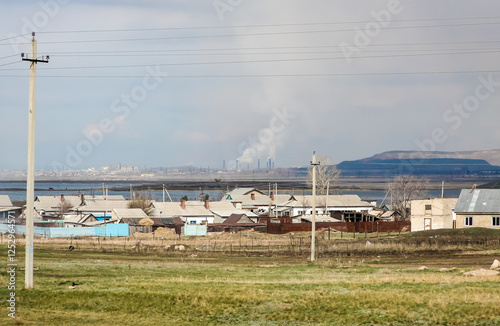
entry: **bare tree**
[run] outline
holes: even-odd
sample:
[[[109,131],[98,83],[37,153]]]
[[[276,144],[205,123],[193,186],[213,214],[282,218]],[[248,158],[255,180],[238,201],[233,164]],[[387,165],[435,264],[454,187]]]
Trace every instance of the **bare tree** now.
[[[395,177],[388,185],[392,197],[394,210],[399,216],[401,220],[410,220],[410,214],[409,210],[411,201],[422,198],[426,195],[429,184],[429,180],[425,178],[418,178],[414,176],[405,175],[401,175]]]
[[[65,216],[63,215],[69,212],[73,207],[70,202],[65,201],[61,201],[58,205],[57,207],[58,209],[58,215],[61,217]]]
[[[318,195],[325,195],[327,192],[327,186],[333,187],[334,184],[339,177],[340,177],[341,171],[333,164],[333,160],[328,156],[318,155],[315,160],[320,163],[317,167],[316,174],[316,187]],[[308,183],[309,187],[312,187],[312,167],[310,167],[308,171]]]
[[[152,204],[152,200],[151,197],[146,197],[145,195],[141,194],[139,196],[131,200],[128,204],[128,208],[139,208],[143,210],[146,215],[150,216],[152,213],[154,209],[151,204]]]

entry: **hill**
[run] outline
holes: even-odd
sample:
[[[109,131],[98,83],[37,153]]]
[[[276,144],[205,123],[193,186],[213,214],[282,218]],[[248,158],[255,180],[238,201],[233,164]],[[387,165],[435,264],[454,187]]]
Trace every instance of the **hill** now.
[[[425,152],[419,151],[390,151],[381,153],[365,159],[363,160],[386,160],[395,159],[404,160],[427,159],[452,158],[455,159],[478,159],[487,161],[490,164],[496,166],[500,166],[500,148],[495,150],[471,151],[446,152],[442,151]]]
[[[420,152],[394,151],[377,154],[371,157],[353,161],[347,161],[341,162],[337,167],[342,170],[342,176],[359,177],[389,177],[402,174],[407,174],[419,176],[440,177],[468,177],[472,176],[485,177],[500,176],[500,166],[493,166],[490,161],[497,162],[497,154],[499,165],[500,165],[500,150],[496,151],[460,152]]]

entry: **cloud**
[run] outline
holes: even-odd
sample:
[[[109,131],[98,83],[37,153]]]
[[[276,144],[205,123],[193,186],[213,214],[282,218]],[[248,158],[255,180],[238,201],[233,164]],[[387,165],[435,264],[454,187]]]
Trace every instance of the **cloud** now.
[[[271,157],[284,166],[307,164],[314,149],[337,160],[360,158],[391,149],[414,150],[416,138],[428,137],[433,129],[443,124],[443,112],[475,90],[479,74],[440,74],[435,72],[470,70],[496,71],[496,53],[478,53],[494,47],[499,28],[494,19],[453,20],[449,18],[487,17],[500,10],[500,4],[489,1],[463,2],[450,1],[400,1],[404,10],[393,18],[388,29],[383,29],[348,62],[343,56],[339,44],[343,42],[353,44],[357,32],[374,20],[372,12],[387,9],[388,1],[317,0],[313,3],[304,1],[244,1],[220,19],[211,2],[161,1],[68,1],[38,30],[38,53],[52,56],[49,65],[39,65],[37,87],[37,130],[41,133],[36,162],[47,166],[68,146],[75,146],[81,137],[82,130],[93,131],[103,119],[110,118],[117,129],[86,160],[94,165],[133,161],[141,165],[164,164],[163,157],[169,157],[168,165],[179,165],[187,161],[199,164],[221,165],[223,159],[255,164],[256,160]],[[7,121],[3,134],[27,134],[28,66],[19,62],[0,68],[17,70],[0,70],[1,108],[2,121]],[[123,120],[111,111],[111,103],[141,83],[147,65],[159,65],[164,76],[161,86],[149,93],[147,98]],[[8,3],[0,15],[1,29],[19,35],[24,25],[43,9],[39,3]],[[448,141],[437,148],[458,150],[484,147],[484,142],[499,143],[500,137],[497,132],[485,132],[489,137],[462,132],[450,132]],[[492,121],[498,121],[498,91],[467,122],[467,128],[488,131]],[[296,116],[282,132],[273,132],[271,141],[264,141],[274,109],[289,108]],[[26,146],[25,136],[1,137],[0,153]],[[140,141],[153,151],[154,155],[142,155],[144,162],[137,162],[139,156],[125,149],[127,141]],[[17,55],[6,39],[0,47],[0,58]],[[337,76],[282,77],[282,75],[341,74]],[[454,25],[462,26],[416,28],[418,25]],[[193,147],[171,144],[180,140],[190,142]],[[20,51],[30,52],[30,44],[19,44]],[[0,59],[0,65],[10,63],[13,58]],[[71,33],[43,33],[48,31],[75,31]],[[211,75],[239,77],[206,78]],[[22,167],[25,159],[14,163]],[[453,54],[453,52],[475,52],[467,54]],[[248,77],[261,74],[268,77]]]

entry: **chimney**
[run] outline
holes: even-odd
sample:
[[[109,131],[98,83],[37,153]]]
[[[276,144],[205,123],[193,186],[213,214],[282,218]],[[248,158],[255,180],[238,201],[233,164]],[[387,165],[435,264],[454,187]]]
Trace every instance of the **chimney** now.
[[[242,210],[242,202],[240,201],[234,201],[236,202],[232,202],[234,207],[238,210]]]
[[[274,201],[274,192],[271,192],[270,195],[271,200]]]
[[[184,199],[181,199],[181,204],[180,205],[182,209],[185,209],[186,208],[185,201]]]
[[[64,202],[65,200],[64,196],[65,195],[61,194],[61,202]]]
[[[255,200],[255,194],[252,193],[251,196],[251,200]]]
[[[207,210],[210,208],[209,200],[205,200],[205,205],[204,205]]]

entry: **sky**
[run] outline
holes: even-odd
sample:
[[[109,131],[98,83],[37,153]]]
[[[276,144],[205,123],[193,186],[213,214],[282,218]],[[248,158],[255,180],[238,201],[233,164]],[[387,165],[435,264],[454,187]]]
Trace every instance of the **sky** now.
[[[499,141],[500,68],[497,59],[500,49],[500,3],[495,1],[429,0],[357,0],[274,0],[211,0],[189,1],[175,0],[117,1],[41,0],[3,2],[0,14],[0,169],[25,169],[27,160],[30,63],[21,59],[21,52],[31,58],[31,32],[35,32],[38,59],[49,55],[49,63],[37,63],[36,96],[36,168],[41,169],[84,169],[118,164],[145,167],[172,167],[189,165],[206,168],[234,168],[237,160],[243,168],[254,168],[271,158],[277,167],[308,166],[313,152],[328,156],[335,162],[359,159],[389,150],[428,151],[460,151],[497,149]]]

